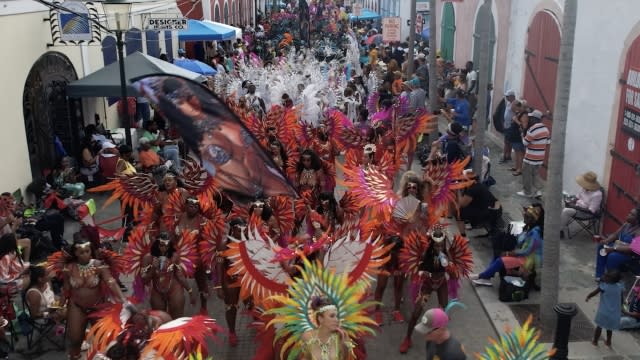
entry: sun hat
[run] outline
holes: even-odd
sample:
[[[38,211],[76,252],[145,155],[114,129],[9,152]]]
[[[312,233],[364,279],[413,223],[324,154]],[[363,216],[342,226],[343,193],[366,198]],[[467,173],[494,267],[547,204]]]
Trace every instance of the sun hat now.
[[[530,117],[533,117],[539,119],[541,119],[543,115],[541,111],[537,110],[535,110],[530,113],[528,113],[529,118]]]
[[[422,334],[427,334],[432,331],[436,329],[443,328],[447,327],[449,319],[446,313],[442,309],[438,308],[434,308],[425,312],[421,319],[419,324],[416,325],[414,329],[418,332]]]
[[[594,191],[599,189],[602,187],[601,186],[597,180],[597,176],[593,171],[589,171],[576,177],[576,182],[583,188],[590,191]]]

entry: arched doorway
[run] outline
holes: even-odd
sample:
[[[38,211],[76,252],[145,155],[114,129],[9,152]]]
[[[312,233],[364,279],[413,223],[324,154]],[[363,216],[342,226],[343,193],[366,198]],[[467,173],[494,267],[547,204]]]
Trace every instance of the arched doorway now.
[[[476,17],[475,23],[475,27],[473,37],[474,41],[473,54],[473,58],[472,60],[476,69],[478,69],[479,63],[479,59],[481,46],[480,35],[480,29],[481,25],[480,20],[480,16],[481,12],[479,11]],[[495,20],[492,12],[491,14],[491,19],[489,55],[489,81],[493,83],[493,76],[494,52],[496,41]],[[455,28],[455,22],[454,25]]]
[[[608,190],[606,197],[606,215],[604,219],[604,233],[611,233],[624,223],[626,216],[631,209],[640,205],[640,104],[638,100],[640,96],[640,37],[637,37],[627,51],[624,69],[621,79],[619,111],[616,120],[616,132],[614,146],[610,153],[612,157]]]
[[[445,61],[449,62],[453,62],[453,57],[455,37],[455,12],[454,7],[452,3],[446,2],[443,7],[443,10],[441,26],[441,44],[440,46],[441,56]]]
[[[557,72],[560,48],[560,31],[558,23],[551,12],[544,10],[535,15],[528,30],[527,44],[525,48],[525,75],[523,95],[529,106],[546,113],[554,111],[555,101]],[[545,161],[541,171],[541,176],[545,179],[549,153],[547,150]],[[548,128],[552,130],[552,123],[548,119],[543,122]]]
[[[216,22],[220,22],[220,9],[218,4],[216,3],[214,10],[214,21]]]
[[[23,92],[23,111],[28,148],[32,174],[34,178],[41,178],[45,170],[54,168],[60,159],[60,155],[56,151],[54,144],[55,135],[59,138],[68,155],[75,157],[80,153],[80,136],[83,125],[82,105],[80,99],[70,99],[66,97],[66,87],[68,83],[77,80],[77,74],[72,64],[64,54],[56,52],[47,52],[34,63],[26,79]]]
[[[527,44],[525,48],[525,76],[523,96],[527,101],[530,106],[543,112],[554,111],[557,73],[557,69],[559,60],[560,42],[560,32],[557,21],[551,13],[547,11],[540,11],[535,16],[528,30],[528,35]]]

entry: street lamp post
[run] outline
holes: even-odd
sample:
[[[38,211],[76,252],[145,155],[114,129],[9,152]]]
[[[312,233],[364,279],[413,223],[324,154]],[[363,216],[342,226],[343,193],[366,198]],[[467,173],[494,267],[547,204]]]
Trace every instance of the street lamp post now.
[[[123,105],[124,111],[123,117],[124,121],[125,140],[127,145],[132,146],[131,127],[131,120],[128,109],[127,92],[127,82],[125,74],[123,47],[124,47],[123,32],[129,30],[130,17],[132,2],[125,0],[110,0],[102,2],[104,11],[107,18],[107,28],[115,33],[117,42],[117,47],[119,67],[120,79],[121,101]]]

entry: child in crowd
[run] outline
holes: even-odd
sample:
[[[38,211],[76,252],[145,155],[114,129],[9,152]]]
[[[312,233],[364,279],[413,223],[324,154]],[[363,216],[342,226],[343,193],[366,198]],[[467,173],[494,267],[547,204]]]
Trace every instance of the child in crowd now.
[[[595,319],[596,327],[592,344],[597,347],[603,328],[606,330],[607,334],[605,345],[611,348],[612,331],[620,329],[620,321],[622,309],[622,305],[624,298],[624,285],[620,282],[621,276],[617,270],[608,270],[604,275],[598,287],[587,296],[585,302],[600,293],[600,301]]]

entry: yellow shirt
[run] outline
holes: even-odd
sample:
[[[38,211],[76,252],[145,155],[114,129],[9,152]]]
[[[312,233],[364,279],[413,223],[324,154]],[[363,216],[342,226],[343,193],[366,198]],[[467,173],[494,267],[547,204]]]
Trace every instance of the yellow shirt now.
[[[131,175],[136,173],[137,172],[134,166],[129,162],[121,158],[117,160],[116,168],[116,172],[115,170],[116,175]]]

